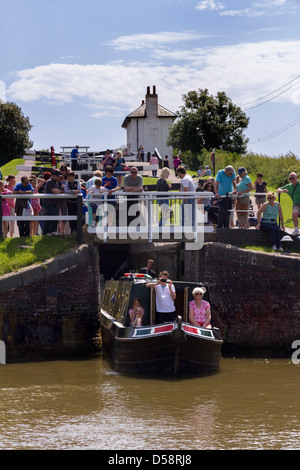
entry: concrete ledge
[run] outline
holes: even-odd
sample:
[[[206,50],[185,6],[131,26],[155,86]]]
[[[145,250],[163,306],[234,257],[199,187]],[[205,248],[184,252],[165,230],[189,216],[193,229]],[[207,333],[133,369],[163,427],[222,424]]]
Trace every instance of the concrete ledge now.
[[[0,295],[10,290],[28,285],[35,282],[51,277],[67,269],[69,269],[79,264],[82,264],[89,259],[91,253],[89,245],[82,245],[69,252],[48,260],[40,264],[36,264],[31,266],[20,269],[19,271],[7,274],[1,277],[0,288]]]
[[[209,248],[205,255],[209,258],[213,256],[217,259],[228,260],[234,263],[251,265],[256,266],[260,266],[266,268],[279,270],[279,269],[299,272],[300,268],[300,255],[287,255],[279,253],[267,253],[245,249],[235,246],[218,242],[208,242],[204,244]]]

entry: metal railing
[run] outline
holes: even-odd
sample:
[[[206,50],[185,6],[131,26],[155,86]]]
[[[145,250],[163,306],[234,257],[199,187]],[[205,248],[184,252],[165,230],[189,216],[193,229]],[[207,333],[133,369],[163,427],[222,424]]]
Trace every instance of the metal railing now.
[[[10,193],[8,194],[0,194],[1,208],[2,208],[2,198],[7,199],[37,199],[41,200],[48,199],[57,199],[61,200],[66,199],[75,199],[76,197],[77,202],[76,211],[76,215],[49,215],[45,214],[41,215],[22,215],[6,216],[2,216],[2,210],[0,212],[0,237],[3,237],[3,232],[2,221],[28,221],[26,222],[35,221],[77,221],[77,239],[80,244],[82,241],[82,217],[83,197],[81,193],[76,195],[72,194],[29,194],[31,193],[23,194],[18,194]]]
[[[83,208],[85,205],[88,209],[87,222],[88,228],[91,228],[92,217],[91,204],[96,203],[100,208],[98,212],[101,217],[101,225],[97,230],[105,234],[104,239],[105,241],[110,230],[109,220],[107,216],[108,212],[114,208],[116,218],[114,227],[126,227],[128,233],[128,209],[133,203],[137,204],[137,209],[140,208],[143,217],[145,229],[140,229],[148,232],[148,240],[152,242],[152,237],[153,231],[160,231],[160,222],[163,216],[163,210],[169,211],[169,215],[164,222],[175,232],[179,225],[184,225],[189,227],[192,233],[196,236],[199,224],[203,226],[207,221],[207,217],[199,217],[199,212],[204,213],[203,207],[197,200],[210,199],[214,197],[214,193],[202,192],[179,192],[175,191],[161,192],[154,191],[132,192],[126,192],[121,190],[113,193],[114,199],[109,199],[106,192],[97,198],[88,196],[84,199],[82,194],[75,195],[73,194],[14,194],[12,193],[1,195],[1,198],[12,199],[59,199],[59,200],[76,198],[77,202],[76,209],[76,215],[26,215],[2,216],[2,211],[0,211],[0,237],[3,237],[2,225],[2,221],[9,221],[13,220],[18,221],[77,221],[77,240],[81,244],[83,235]],[[184,201],[186,204],[186,210],[190,206],[191,213],[186,224],[180,208],[185,206]],[[250,208],[244,211],[233,209],[227,211],[229,212],[256,212],[256,210]],[[266,196],[266,193],[247,193],[251,196]],[[224,196],[220,198],[237,198],[237,196],[229,193]],[[212,231],[208,229],[204,231]]]

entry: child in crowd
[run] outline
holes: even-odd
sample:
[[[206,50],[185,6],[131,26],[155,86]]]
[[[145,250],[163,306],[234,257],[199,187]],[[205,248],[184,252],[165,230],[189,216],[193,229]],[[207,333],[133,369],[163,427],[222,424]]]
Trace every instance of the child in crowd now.
[[[88,189],[87,194],[88,199],[93,198],[94,200],[98,199],[98,201],[92,202],[90,204],[92,211],[93,220],[91,226],[95,227],[98,222],[100,217],[99,212],[97,215],[97,210],[99,206],[102,202],[101,200],[105,191],[107,192],[110,191],[106,188],[107,182],[102,185],[102,180],[100,179],[95,179],[94,184]]]
[[[267,187],[267,182],[263,180],[263,174],[258,172],[256,182],[255,180],[254,185],[255,193],[266,193],[268,192]],[[259,196],[255,196],[255,200],[258,210],[266,201],[266,196],[264,195],[257,195]]]
[[[144,310],[142,306],[141,307],[141,302],[139,298],[134,298],[132,302],[132,307],[129,311],[130,321],[130,325],[135,327],[140,326],[142,326],[142,322],[144,314]]]

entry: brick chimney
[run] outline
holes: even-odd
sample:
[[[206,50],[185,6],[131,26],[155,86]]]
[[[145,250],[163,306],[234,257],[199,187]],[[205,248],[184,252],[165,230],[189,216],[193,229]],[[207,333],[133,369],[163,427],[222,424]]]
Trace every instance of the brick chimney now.
[[[151,94],[150,90],[150,86],[148,86],[147,89],[147,93],[145,97],[146,101],[146,111],[147,117],[152,117],[150,116],[157,117],[158,115],[158,96],[156,93],[156,86],[153,86],[153,93]]]

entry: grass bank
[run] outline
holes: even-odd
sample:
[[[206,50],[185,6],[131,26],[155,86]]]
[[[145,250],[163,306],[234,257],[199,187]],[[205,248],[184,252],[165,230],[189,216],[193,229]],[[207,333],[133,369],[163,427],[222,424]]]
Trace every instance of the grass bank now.
[[[71,236],[63,237],[59,236],[55,237],[39,236],[34,237],[25,237],[0,239],[0,276],[20,269],[30,265],[42,263],[47,260],[64,253],[74,248],[77,244],[76,236]]]
[[[24,163],[24,159],[14,159],[3,166],[1,167],[2,177],[3,175],[3,180],[10,174],[17,175],[18,171],[17,168],[16,170],[17,165],[23,165]]]

